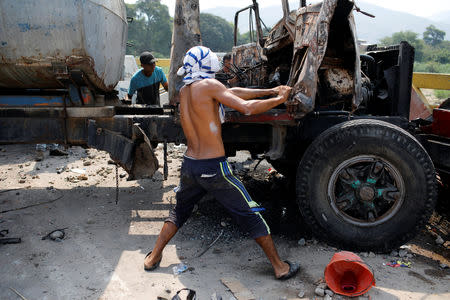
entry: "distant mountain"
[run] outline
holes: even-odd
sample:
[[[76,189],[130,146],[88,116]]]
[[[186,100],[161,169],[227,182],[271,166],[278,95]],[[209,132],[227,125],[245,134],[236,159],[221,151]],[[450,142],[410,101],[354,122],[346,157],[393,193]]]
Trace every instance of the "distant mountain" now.
[[[428,19],[431,19],[438,22],[449,23],[450,23],[450,10],[446,10],[448,11],[441,12],[433,15]]]
[[[376,16],[374,19],[356,12],[354,13],[357,26],[357,30],[358,38],[366,41],[370,43],[377,43],[381,38],[392,35],[394,32],[409,30],[418,33],[421,39],[426,27],[431,24],[446,32],[446,40],[450,40],[450,25],[438,20],[446,20],[450,22],[449,18],[450,12],[443,13],[447,18],[437,16],[433,19],[429,19],[402,12],[391,10],[362,1],[358,1],[358,6],[364,11],[366,11]],[[261,18],[267,26],[273,26],[282,16],[281,1],[279,6],[269,6],[260,9]],[[215,7],[217,8],[201,11],[206,13],[210,13],[221,17],[234,24],[234,18],[235,12],[242,8],[234,7]],[[248,22],[248,13],[239,18],[239,29],[241,33],[247,32],[249,27]]]
[[[433,25],[446,32],[446,40],[450,39],[450,24],[445,23],[405,13],[386,9],[382,7],[360,1],[359,6],[362,10],[369,12],[377,17],[373,19],[359,13],[355,13],[355,17],[357,25],[357,30],[359,39],[367,40],[369,42],[378,42],[381,38],[392,35],[395,32],[410,30],[419,34],[420,39],[423,33],[429,25]]]

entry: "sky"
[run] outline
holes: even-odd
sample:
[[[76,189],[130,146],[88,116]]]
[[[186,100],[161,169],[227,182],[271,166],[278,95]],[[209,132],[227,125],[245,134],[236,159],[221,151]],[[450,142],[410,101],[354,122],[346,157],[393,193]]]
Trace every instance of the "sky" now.
[[[381,6],[388,9],[405,12],[422,17],[428,17],[446,11],[450,11],[450,0],[430,0],[426,1],[420,0],[366,0],[362,1],[356,0],[356,4],[364,11],[364,2],[370,3],[376,5]],[[243,7],[251,4],[252,0],[232,0],[222,1],[200,0],[200,11],[220,6]],[[281,0],[258,0],[260,7],[281,4]],[[169,13],[173,15],[176,0],[161,0],[161,2],[169,7]],[[134,3],[138,0],[125,0],[126,3]],[[290,3],[298,3],[301,1],[290,1]],[[312,2],[319,2],[307,0],[308,4]],[[445,23],[450,23],[450,14],[449,17],[449,21]],[[291,9],[299,7],[291,7]]]

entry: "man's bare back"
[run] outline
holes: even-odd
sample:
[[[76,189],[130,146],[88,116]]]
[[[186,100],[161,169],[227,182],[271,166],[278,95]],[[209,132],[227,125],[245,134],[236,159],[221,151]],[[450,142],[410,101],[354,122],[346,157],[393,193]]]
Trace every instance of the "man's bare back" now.
[[[221,133],[221,124],[219,114],[219,102],[246,115],[258,114],[266,111],[286,101],[291,88],[286,86],[282,86],[272,89],[256,89],[236,88],[228,89],[221,83],[215,79],[205,79],[193,83],[182,88],[180,92],[180,106],[181,124],[187,140],[187,144],[188,148],[186,152],[187,156],[197,159],[206,159],[224,156],[225,154]],[[266,96],[276,96],[272,98],[263,100],[248,100]]]

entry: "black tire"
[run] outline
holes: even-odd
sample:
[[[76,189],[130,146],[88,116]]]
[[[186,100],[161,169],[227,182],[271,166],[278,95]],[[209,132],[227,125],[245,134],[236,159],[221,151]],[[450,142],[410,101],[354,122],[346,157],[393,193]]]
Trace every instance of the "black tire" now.
[[[414,237],[427,222],[435,206],[437,195],[436,175],[432,161],[423,147],[412,135],[397,126],[381,121],[364,119],[345,122],[332,127],[316,138],[305,153],[298,167],[296,182],[297,201],[305,221],[319,239],[342,248],[352,250],[385,252],[396,248]]]

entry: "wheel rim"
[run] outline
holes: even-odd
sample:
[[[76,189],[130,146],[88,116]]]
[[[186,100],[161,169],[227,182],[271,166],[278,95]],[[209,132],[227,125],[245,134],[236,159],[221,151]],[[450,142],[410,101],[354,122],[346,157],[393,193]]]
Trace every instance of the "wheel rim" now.
[[[404,181],[398,170],[390,163],[385,159],[377,156],[369,155],[361,155],[347,160],[343,162],[335,169],[330,178],[328,185],[328,196],[331,206],[335,213],[348,222],[355,225],[364,227],[375,226],[390,220],[399,210],[404,200],[405,194]]]

